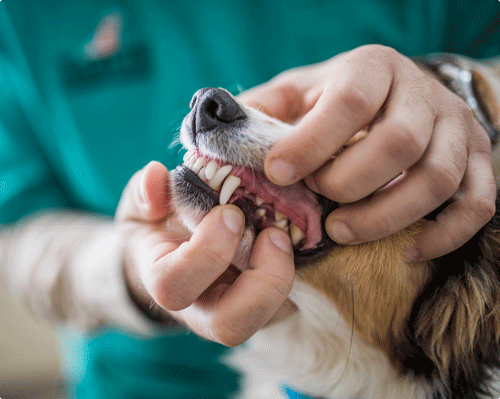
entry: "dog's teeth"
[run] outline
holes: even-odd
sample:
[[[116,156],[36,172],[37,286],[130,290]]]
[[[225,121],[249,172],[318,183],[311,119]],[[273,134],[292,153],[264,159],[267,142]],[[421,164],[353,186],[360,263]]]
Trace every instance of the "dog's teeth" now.
[[[257,196],[256,195],[255,202],[257,206],[259,206],[265,203],[265,200]]]
[[[264,218],[266,215],[266,210],[263,208],[257,208],[256,212],[257,216],[258,216],[262,218]]]
[[[188,157],[186,164],[190,169],[192,169],[196,161],[196,155],[193,153],[191,153],[190,157]]]
[[[279,211],[275,211],[275,220],[276,222],[280,222],[282,220],[286,218],[286,216],[280,212]]]
[[[191,155],[189,152],[186,152],[183,157],[183,162],[186,163],[187,163],[187,162]]]
[[[204,167],[198,172],[198,176],[199,176],[201,180],[207,180],[206,175],[206,167]]]
[[[289,222],[287,218],[285,218],[278,221],[274,222],[274,225],[279,228],[282,229],[288,226],[288,222]]]
[[[199,157],[194,164],[193,169],[194,172],[197,173],[201,170],[201,168],[205,166],[207,161],[205,157]]]
[[[238,177],[231,175],[229,175],[225,180],[223,185],[219,196],[219,201],[221,205],[225,205],[228,201],[235,190],[239,187],[241,183],[241,179]]]
[[[291,225],[290,223],[290,235],[293,247],[294,246],[298,244],[306,238],[306,235],[297,226],[292,223]]]
[[[218,169],[216,173],[213,177],[213,178],[208,181],[208,185],[214,190],[219,190],[224,179],[228,176],[232,169],[232,165],[225,165]]]
[[[207,179],[209,180],[213,178],[219,167],[218,163],[214,160],[212,160],[207,164],[206,168],[205,173]]]

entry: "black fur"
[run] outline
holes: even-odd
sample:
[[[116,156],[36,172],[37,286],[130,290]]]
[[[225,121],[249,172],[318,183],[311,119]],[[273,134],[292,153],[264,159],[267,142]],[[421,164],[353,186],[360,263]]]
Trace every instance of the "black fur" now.
[[[439,258],[431,262],[431,279],[420,295],[414,306],[409,318],[406,339],[396,345],[394,356],[400,359],[404,369],[403,373],[413,374],[417,378],[422,378],[434,384],[439,380],[443,384],[442,391],[434,393],[433,399],[475,399],[489,393],[488,386],[491,381],[492,374],[498,371],[500,367],[500,344],[494,337],[494,331],[484,333],[484,338],[473,351],[472,355],[465,363],[452,360],[447,375],[439,375],[437,366],[428,355],[428,349],[425,345],[424,337],[417,336],[417,328],[422,312],[429,308],[429,301],[437,302],[442,295],[448,295],[457,284],[466,284],[466,280],[472,279],[489,284],[493,283],[500,288],[500,254],[495,246],[495,237],[500,238],[500,201],[497,194],[496,209],[496,214],[470,241],[460,248],[449,254]]]

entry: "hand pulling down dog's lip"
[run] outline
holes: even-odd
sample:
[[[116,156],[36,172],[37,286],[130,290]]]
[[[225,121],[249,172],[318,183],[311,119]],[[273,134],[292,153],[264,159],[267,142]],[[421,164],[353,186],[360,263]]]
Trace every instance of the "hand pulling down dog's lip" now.
[[[123,193],[116,216],[118,225],[124,235],[125,271],[130,288],[147,309],[154,303],[160,307],[159,312],[178,321],[202,337],[230,346],[235,346],[245,341],[266,324],[279,320],[295,312],[295,307],[287,298],[294,280],[294,269],[293,256],[289,237],[277,228],[266,229],[257,237],[251,257],[251,268],[239,274],[230,265],[243,231],[244,219],[242,212],[234,205],[217,206],[211,210],[191,235],[178,220],[175,207],[171,200],[169,173],[163,165],[157,162],[152,162],[132,177]]]
[[[336,210],[327,221],[327,230],[334,240],[351,244],[375,239],[406,227],[453,196],[451,205],[429,224],[416,242],[421,257],[431,258],[454,249],[467,241],[494,213],[495,186],[490,163],[490,145],[486,134],[474,119],[465,103],[438,82],[422,73],[411,61],[389,48],[368,45],[320,64],[286,72],[268,83],[241,95],[241,100],[285,121],[301,119],[290,137],[276,144],[267,156],[265,166],[271,180],[283,185],[287,179],[280,179],[271,166],[276,159],[296,167],[288,181],[296,181],[313,172],[306,180],[311,188],[338,202],[352,203]],[[126,273],[131,287],[147,304],[153,301],[202,336],[229,345],[241,343],[269,321],[285,301],[293,283],[294,269],[292,254],[273,243],[271,232],[276,232],[290,246],[288,237],[275,229],[264,230],[259,236],[253,249],[251,268],[245,271],[229,286],[214,287],[214,282],[229,268],[231,255],[236,249],[239,235],[230,232],[223,220],[223,210],[232,210],[239,215],[242,229],[243,219],[239,210],[232,206],[214,207],[189,240],[177,220],[170,196],[167,169],[154,162],[133,177],[122,198],[117,215],[118,223],[125,234]],[[330,162],[331,157],[357,130],[371,123],[370,136]],[[200,274],[200,260],[209,256],[216,263]],[[344,238],[333,228],[333,220],[345,223]],[[405,170],[402,176],[383,189],[376,190]],[[268,289],[251,291],[263,283]],[[278,262],[269,267],[269,256]],[[369,198],[357,201],[375,191]],[[171,229],[160,229],[166,223]],[[355,235],[349,241],[348,232]]]
[[[389,48],[370,44],[318,64],[286,71],[267,83],[239,94],[239,100],[285,122],[298,122],[291,135],[276,144],[267,155],[265,169],[269,179],[278,184],[289,184],[304,178],[311,189],[337,202],[346,204],[330,214],[325,228],[333,240],[342,244],[357,244],[385,237],[410,225],[449,200],[451,204],[432,221],[426,221],[423,231],[416,238],[416,247],[408,250],[408,255],[417,259],[431,259],[453,251],[469,239],[494,215],[496,187],[492,171],[489,138],[463,101],[434,78],[421,70],[409,59]],[[366,139],[353,146],[331,161],[332,157],[357,131],[370,125],[370,133]]]

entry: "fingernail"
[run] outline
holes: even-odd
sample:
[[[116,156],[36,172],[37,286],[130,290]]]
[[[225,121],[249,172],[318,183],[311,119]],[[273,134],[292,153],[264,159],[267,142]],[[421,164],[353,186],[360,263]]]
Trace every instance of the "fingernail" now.
[[[148,202],[146,192],[146,173],[143,173],[143,175],[140,182],[140,186],[139,188],[140,192],[139,193],[142,207],[146,206],[148,206]]]
[[[283,232],[275,230],[273,230],[269,235],[270,238],[273,243],[279,248],[284,251],[288,253],[292,252],[291,242],[289,236]]]
[[[224,209],[222,213],[222,217],[223,221],[226,226],[231,232],[235,234],[239,234],[243,227],[244,221],[240,213],[235,210],[231,209]]]
[[[347,244],[354,240],[354,235],[347,225],[343,222],[335,221],[330,226],[330,235],[332,239],[336,242],[340,244]]]
[[[268,169],[268,172],[274,181],[284,184],[290,182],[294,180],[296,176],[296,172],[293,166],[287,162],[280,159],[276,159],[271,162]]]

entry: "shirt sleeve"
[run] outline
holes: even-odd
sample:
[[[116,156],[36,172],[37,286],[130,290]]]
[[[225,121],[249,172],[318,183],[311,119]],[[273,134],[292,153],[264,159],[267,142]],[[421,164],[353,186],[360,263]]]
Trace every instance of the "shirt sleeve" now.
[[[23,304],[36,316],[53,321],[68,323],[84,330],[89,330],[104,325],[112,325],[136,332],[151,333],[155,326],[143,316],[129,298],[122,270],[122,248],[120,236],[110,220],[93,215],[82,214],[70,209],[73,205],[51,163],[37,141],[33,129],[42,129],[48,125],[44,110],[33,101],[34,88],[29,86],[28,81],[0,51],[0,224],[4,226],[0,230],[0,283],[8,288],[13,297]]]
[[[108,325],[143,334],[152,334],[156,326],[144,316],[131,301],[126,287],[122,264],[122,244],[121,237],[111,220],[86,213],[49,211],[37,213],[1,231],[0,236],[0,263],[2,272],[0,276],[13,296],[36,317],[59,323],[67,323],[81,330],[87,331]]]

